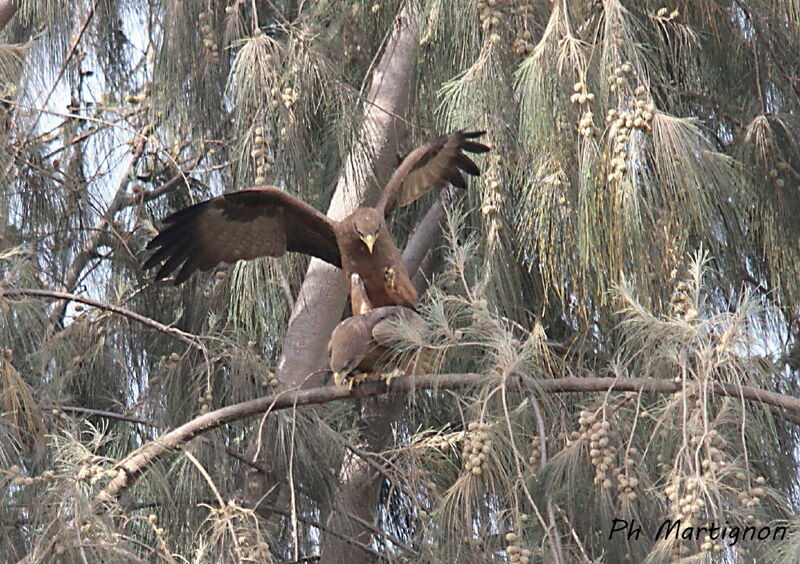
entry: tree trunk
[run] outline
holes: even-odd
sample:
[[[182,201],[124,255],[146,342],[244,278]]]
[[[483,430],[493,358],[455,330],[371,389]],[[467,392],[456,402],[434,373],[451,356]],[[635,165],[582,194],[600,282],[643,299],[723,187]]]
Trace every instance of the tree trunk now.
[[[18,8],[16,0],[0,0],[0,30],[2,30],[10,20],[16,13]]]
[[[399,117],[406,113],[409,102],[409,87],[416,50],[417,16],[409,5],[397,16],[395,28],[378,65],[374,72],[358,143],[352,150],[345,164],[328,211],[330,218],[341,219],[358,207],[387,178],[395,163],[399,136],[405,133],[407,127]],[[347,284],[340,270],[318,259],[312,259],[294,308],[284,340],[277,376],[283,382],[292,386],[302,385],[309,375],[325,366],[327,342],[332,331],[340,320],[347,293]]]
[[[400,138],[408,132],[401,116],[407,114],[417,43],[418,15],[409,2],[396,19],[394,28],[373,74],[357,145],[353,147],[345,163],[327,214],[340,220],[373,196],[376,189],[384,184],[394,167]],[[347,293],[347,285],[341,271],[322,261],[313,258],[309,266],[288,326],[276,375],[284,383],[291,386],[307,386],[319,383],[320,378],[309,377],[325,367],[327,343],[333,329],[340,320]],[[356,483],[348,478],[361,479],[365,469],[345,463],[342,473],[344,484],[336,499],[349,498],[344,504],[367,522],[373,522],[378,490],[371,481],[368,487],[351,487]],[[322,547],[324,562],[366,561],[367,553],[331,535],[325,535]],[[362,437],[371,448],[378,449],[391,435],[390,423],[394,419],[378,417],[367,424],[368,433]],[[355,531],[351,520],[346,523],[334,523],[335,530],[353,531],[352,537],[369,539],[369,533],[359,525]],[[251,486],[260,483],[253,475],[248,481]],[[414,260],[416,268],[424,255],[423,251]],[[398,400],[387,400],[388,404],[396,404]],[[251,487],[247,497],[254,496]]]
[[[346,498],[345,507],[364,521],[374,524],[383,477],[360,458],[353,458],[346,461],[341,473],[344,484],[338,499]],[[389,397],[365,400],[361,424],[362,430],[360,439],[370,454],[382,452],[393,436],[393,426],[406,402],[404,397]],[[423,259],[439,238],[444,211],[441,201],[437,201],[427,213],[408,241],[403,257],[409,272],[414,273],[421,267]],[[369,555],[359,548],[332,535],[327,535],[324,539],[322,549],[323,558],[327,562],[346,562],[350,563],[369,562]],[[370,545],[370,532],[339,512],[331,514],[328,525],[333,530],[356,539],[363,544]],[[427,289],[427,278],[423,276],[414,282],[420,294]]]

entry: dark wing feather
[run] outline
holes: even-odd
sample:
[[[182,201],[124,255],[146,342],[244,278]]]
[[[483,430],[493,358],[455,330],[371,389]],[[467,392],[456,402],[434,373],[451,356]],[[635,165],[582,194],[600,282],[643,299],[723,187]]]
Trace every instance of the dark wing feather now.
[[[404,206],[414,201],[423,194],[433,189],[444,187],[449,183],[461,188],[467,187],[462,171],[474,176],[480,175],[480,168],[463,152],[482,153],[489,151],[489,147],[478,142],[470,140],[484,135],[485,131],[457,132],[435,138],[411,152],[402,162],[387,185],[376,208],[387,214],[396,208]]]
[[[278,188],[263,187],[225,194],[194,205],[174,213],[164,220],[165,226],[155,238],[149,242],[146,249],[154,251],[144,264],[145,270],[161,265],[156,275],[157,280],[165,278],[180,268],[174,284],[180,284],[197,270],[209,270],[220,263],[266,256],[279,257],[287,251],[299,252],[317,257],[336,266],[342,265],[332,221],[318,211]]]

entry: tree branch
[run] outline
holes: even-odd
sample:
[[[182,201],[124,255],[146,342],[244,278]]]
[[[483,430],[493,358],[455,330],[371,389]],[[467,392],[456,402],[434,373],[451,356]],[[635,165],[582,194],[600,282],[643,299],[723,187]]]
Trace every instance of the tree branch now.
[[[70,301],[79,302],[100,309],[110,311],[152,328],[202,351],[206,350],[196,336],[166,325],[120,306],[110,304],[75,294],[57,291],[33,289],[0,289],[0,298],[6,298],[18,296],[36,296],[56,299],[66,304]]]
[[[387,393],[387,385],[381,381],[368,381],[351,388],[327,386],[301,390],[290,390],[221,408],[198,417],[167,433],[163,437],[142,446],[120,462],[118,468],[123,471],[105,487],[99,497],[105,499],[117,497],[131,485],[156,460],[171,450],[196,437],[226,424],[264,413],[302,406],[323,404],[335,401],[376,396]],[[573,377],[534,380],[529,378],[511,377],[540,393],[630,392],[669,394],[684,391],[683,383],[670,380],[650,379],[585,378]],[[800,425],[800,399],[775,392],[715,381],[711,389],[717,394],[761,403],[785,410],[791,413],[778,412],[778,415]],[[458,389],[477,385],[487,379],[481,374],[433,375],[404,376],[393,379],[388,393],[397,395],[423,389],[444,390]],[[693,387],[687,386],[687,392]]]
[[[403,259],[409,274],[413,277],[420,267],[426,255],[436,244],[442,232],[442,221],[445,216],[443,201],[449,199],[450,192],[448,188],[441,191],[440,196],[429,209],[412,233],[403,252]]]
[[[87,262],[95,256],[95,250],[108,226],[112,224],[114,216],[120,208],[125,196],[125,190],[129,180],[129,176],[125,174],[119,184],[113,199],[94,226],[83,246],[76,256],[70,269],[67,273],[61,288],[62,291],[70,292],[74,289]],[[132,149],[132,157],[127,170],[134,170],[143,154],[147,141],[147,135],[150,130],[149,124],[135,140]],[[56,303],[50,319],[54,323],[63,316],[65,302]]]

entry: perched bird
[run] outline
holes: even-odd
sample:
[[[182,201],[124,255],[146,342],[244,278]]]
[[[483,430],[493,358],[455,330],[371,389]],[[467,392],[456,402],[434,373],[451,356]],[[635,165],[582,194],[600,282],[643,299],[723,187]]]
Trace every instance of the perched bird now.
[[[357,272],[362,278],[373,307],[393,305],[416,306],[417,295],[403,263],[401,254],[386,226],[385,218],[395,208],[407,205],[429,190],[450,184],[463,188],[467,186],[462,171],[475,176],[480,174],[479,168],[464,152],[483,153],[489,150],[487,146],[472,140],[485,133],[459,131],[432,139],[406,156],[385,187],[376,206],[359,208],[341,221],[332,220],[295,197],[275,187],[260,187],[224,194],[173,213],[164,220],[165,226],[146,246],[154,253],[144,263],[145,270],[160,265],[155,280],[164,279],[177,270],[174,285],[182,284],[195,270],[208,270],[222,262],[232,262],[264,256],[278,257],[290,251],[311,255],[343,269],[346,276]],[[389,281],[386,275],[387,269],[393,273]]]
[[[328,351],[334,383],[340,385],[347,381],[351,385],[366,378],[384,362],[388,360],[392,345],[396,338],[393,326],[399,318],[419,331],[424,331],[426,327],[422,319],[411,309],[401,306],[385,306],[372,309],[363,282],[358,274],[354,273],[351,277],[350,291],[353,309],[361,312],[344,320],[334,330],[328,343]],[[415,369],[416,360],[409,355],[405,358],[397,359],[396,365],[384,375],[388,383],[395,374]]]

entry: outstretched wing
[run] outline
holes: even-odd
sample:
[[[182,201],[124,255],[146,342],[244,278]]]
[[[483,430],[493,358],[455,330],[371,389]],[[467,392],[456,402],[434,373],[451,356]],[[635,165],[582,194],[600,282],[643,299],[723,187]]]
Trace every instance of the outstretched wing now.
[[[262,187],[228,193],[191,206],[170,215],[164,221],[165,226],[155,238],[149,242],[146,249],[154,251],[144,264],[145,269],[161,265],[156,275],[156,281],[165,278],[180,268],[174,284],[179,285],[197,270],[208,270],[222,262],[231,262],[265,256],[278,257],[290,251],[308,254],[340,267],[341,259],[332,220],[298,199],[275,187]]]
[[[391,178],[384,190],[376,208],[387,214],[396,208],[404,206],[414,201],[423,194],[435,188],[441,188],[449,183],[457,187],[466,188],[466,183],[462,171],[475,176],[480,175],[480,169],[465,153],[484,153],[489,151],[489,147],[481,143],[471,140],[483,135],[485,131],[468,132],[458,131],[431,140],[414,150],[404,159]]]

